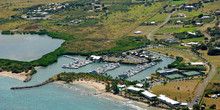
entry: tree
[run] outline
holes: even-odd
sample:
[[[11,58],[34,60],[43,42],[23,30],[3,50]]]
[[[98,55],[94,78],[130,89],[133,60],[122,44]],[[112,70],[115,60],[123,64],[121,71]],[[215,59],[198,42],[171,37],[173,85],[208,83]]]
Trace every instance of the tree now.
[[[204,17],[203,16],[203,14],[201,14],[197,17],[200,18]]]
[[[109,92],[110,92],[111,88],[110,87],[110,83],[108,82],[106,86],[106,91]]]
[[[198,104],[194,104],[193,106],[193,110],[200,110],[200,105]]]
[[[214,104],[209,107],[211,109],[216,109],[216,104]]]

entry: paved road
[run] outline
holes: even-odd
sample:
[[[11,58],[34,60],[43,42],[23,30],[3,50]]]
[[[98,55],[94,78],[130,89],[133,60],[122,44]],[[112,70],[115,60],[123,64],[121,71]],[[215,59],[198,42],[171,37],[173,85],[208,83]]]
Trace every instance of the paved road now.
[[[152,40],[150,36],[151,36],[151,34],[166,24],[169,20],[172,14],[176,12],[177,11],[172,11],[174,12],[170,13],[164,23],[163,23],[151,31],[147,36],[148,39],[151,40]]]
[[[201,97],[200,95],[205,88],[209,81],[212,77],[212,75],[213,75],[215,71],[215,67],[211,64],[212,69],[211,70],[208,76],[204,81],[203,84],[202,84],[197,92],[197,93],[194,99],[190,105],[188,106],[191,107],[194,105],[192,104],[197,104],[199,100]],[[197,99],[198,101],[196,101]]]

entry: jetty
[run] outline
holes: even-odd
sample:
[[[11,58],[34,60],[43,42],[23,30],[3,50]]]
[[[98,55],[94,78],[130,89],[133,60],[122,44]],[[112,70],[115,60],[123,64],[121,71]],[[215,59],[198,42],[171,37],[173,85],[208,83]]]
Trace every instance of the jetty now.
[[[68,64],[63,64],[62,68],[74,69],[78,69],[79,68],[87,65],[92,63],[92,61],[88,60],[77,59],[77,58],[70,56],[64,55],[64,57],[66,57],[74,60],[74,61]]]
[[[106,63],[106,64],[102,66],[97,68],[97,69],[91,71],[90,73],[94,73],[101,74],[106,73],[106,72],[114,69],[120,66],[120,64],[118,63]]]
[[[129,69],[131,70],[126,71],[121,74],[119,74],[119,77],[127,77],[125,78],[130,77],[139,73],[143,71],[144,70],[145,70],[150,67],[156,65],[156,63],[154,62],[150,62],[152,63],[146,63],[143,65],[138,65],[134,68]]]
[[[34,88],[42,86],[52,82],[54,81],[45,81],[47,82],[43,82],[43,83],[31,86],[27,86],[19,87],[13,87],[9,89],[13,90],[26,89],[30,88]]]

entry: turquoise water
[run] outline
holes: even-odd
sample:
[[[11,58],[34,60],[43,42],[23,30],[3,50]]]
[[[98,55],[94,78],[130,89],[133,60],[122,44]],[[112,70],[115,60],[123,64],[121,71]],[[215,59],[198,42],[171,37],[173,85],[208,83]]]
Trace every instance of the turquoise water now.
[[[37,88],[21,90],[17,90],[13,91],[8,89],[16,86],[23,86],[36,84],[40,83],[57,74],[61,72],[88,72],[104,64],[101,63],[94,63],[83,67],[79,69],[65,69],[61,68],[63,64],[71,62],[73,60],[61,56],[58,58],[58,62],[48,66],[49,67],[41,68],[37,69],[37,73],[33,77],[31,81],[27,83],[24,83],[16,79],[9,78],[5,77],[0,77],[0,106],[1,110],[52,110],[50,109],[57,110],[101,110],[105,109],[106,110],[125,110],[142,109],[157,110],[157,108],[142,106],[144,105],[140,105],[133,101],[121,100],[106,96],[102,95],[90,95],[95,92],[95,90],[81,86],[77,85],[63,85],[51,84]],[[154,72],[154,69],[165,66],[169,63],[161,63],[157,65],[142,72],[128,79],[142,79]],[[135,66],[132,65],[121,65],[121,67],[107,73],[115,77],[122,72],[130,68]],[[169,61],[173,61],[173,59],[168,58],[160,56],[162,59],[166,59]],[[79,56],[74,56],[83,59],[86,57]]]
[[[107,97],[99,95],[98,96],[90,95],[90,94],[95,91],[93,90],[75,85],[70,86],[66,85],[67,86],[61,85],[51,84],[38,88],[29,89],[23,90],[17,90],[13,91],[8,89],[14,85],[18,85],[22,82],[9,78],[0,77],[0,109],[3,110],[101,110],[105,109],[106,110],[124,110],[143,109],[147,109],[148,108],[139,106],[133,102],[127,101],[118,100],[118,101],[111,98],[109,100],[108,97]]]
[[[25,34],[27,35],[21,35],[17,34],[13,35],[1,35],[0,33],[0,58],[7,59],[17,60],[24,61],[29,61],[38,59],[42,57],[42,55],[46,54],[53,51],[59,47],[61,46],[61,44],[65,41],[58,39],[53,39],[47,36],[31,35]]]

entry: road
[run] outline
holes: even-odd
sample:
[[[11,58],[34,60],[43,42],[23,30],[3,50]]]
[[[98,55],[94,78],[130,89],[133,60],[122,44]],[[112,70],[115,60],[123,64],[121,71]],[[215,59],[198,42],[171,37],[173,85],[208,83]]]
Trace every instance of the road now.
[[[199,100],[201,98],[200,94],[202,93],[209,81],[212,77],[215,71],[215,67],[211,64],[211,68],[212,68],[207,78],[204,80],[203,84],[202,84],[197,92],[197,93],[191,104],[188,106],[190,107],[194,106],[193,105],[198,103],[199,102],[195,100]]]
[[[177,11],[173,11],[173,12],[169,14],[164,23],[163,23],[151,31],[147,36],[148,39],[151,40],[152,40],[150,36],[151,36],[152,32],[153,33],[160,28],[166,24],[169,20],[172,14],[176,12]]]

